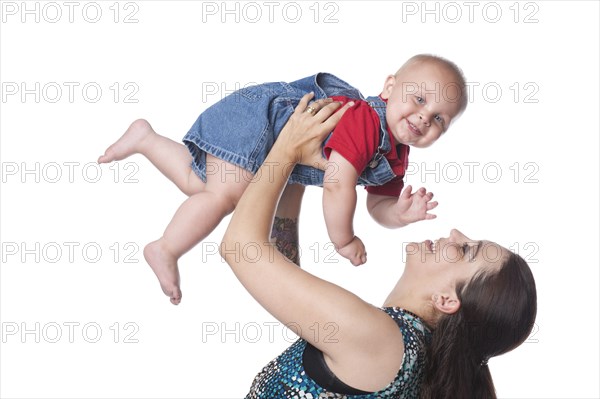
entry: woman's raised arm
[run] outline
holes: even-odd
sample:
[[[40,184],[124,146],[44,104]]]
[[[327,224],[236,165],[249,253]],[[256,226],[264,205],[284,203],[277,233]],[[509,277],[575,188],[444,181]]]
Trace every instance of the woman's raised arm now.
[[[321,279],[297,267],[279,253],[269,239],[269,235],[277,203],[295,163],[311,164],[324,162],[321,155],[321,143],[351,104],[347,104],[335,114],[339,104],[321,101],[310,105],[314,108],[322,108],[315,114],[305,112],[310,96],[306,95],[302,100],[281,133],[270,153],[239,201],[221,244],[220,253],[231,267],[236,276],[252,296],[271,314],[325,354],[331,362],[354,368],[357,360],[364,360],[363,365],[383,366],[389,374],[381,380],[389,382],[398,370],[403,351],[402,338],[397,327],[390,317],[345,289]],[[389,350],[389,346],[384,347],[381,342],[389,341],[390,334],[397,343],[397,353],[381,353]],[[345,372],[351,380],[352,369]],[[386,367],[386,358],[391,363]]]

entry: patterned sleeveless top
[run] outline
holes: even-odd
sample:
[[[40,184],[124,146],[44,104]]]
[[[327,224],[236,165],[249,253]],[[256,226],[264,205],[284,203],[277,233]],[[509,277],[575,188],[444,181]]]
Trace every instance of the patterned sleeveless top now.
[[[382,398],[391,399],[418,398],[423,374],[425,355],[425,347],[431,339],[431,331],[423,324],[422,320],[411,313],[396,307],[381,308],[396,322],[402,333],[405,347],[402,365],[395,379],[386,387],[378,392],[356,395],[340,394],[326,390],[317,384],[306,372],[303,365],[303,354],[307,343],[304,339],[299,339],[275,359],[265,366],[255,378],[246,399],[318,399],[323,398],[346,399],[378,399]]]

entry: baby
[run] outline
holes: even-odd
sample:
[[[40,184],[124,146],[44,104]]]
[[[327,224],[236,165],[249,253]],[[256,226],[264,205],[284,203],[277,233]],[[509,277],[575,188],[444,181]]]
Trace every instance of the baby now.
[[[208,235],[224,217],[232,212],[247,185],[262,163],[278,135],[304,94],[313,92],[316,99],[331,98],[342,103],[353,102],[324,144],[323,151],[329,161],[324,171],[307,166],[297,165],[287,183],[323,186],[323,207],[328,234],[338,253],[356,265],[366,262],[366,252],[362,241],[353,234],[353,219],[356,203],[356,183],[366,186],[368,211],[375,221],[389,228],[401,227],[414,222],[436,217],[428,212],[437,206],[432,194],[421,188],[413,193],[410,185],[403,189],[403,178],[408,162],[409,146],[424,148],[434,143],[467,106],[466,83],[461,71],[455,64],[440,57],[429,55],[418,55],[408,60],[395,74],[387,77],[381,95],[364,98],[358,90],[333,75],[322,73],[293,82],[273,82],[245,88],[229,95],[203,112],[183,139],[184,145],[157,134],[146,120],[135,120],[121,138],[108,148],[97,162],[104,163],[120,160],[136,153],[144,155],[168,178],[189,197],[176,212],[161,238],[148,244],[144,250],[144,256],[158,278],[164,293],[177,305],[181,299],[178,259]],[[306,112],[316,112],[310,106]]]

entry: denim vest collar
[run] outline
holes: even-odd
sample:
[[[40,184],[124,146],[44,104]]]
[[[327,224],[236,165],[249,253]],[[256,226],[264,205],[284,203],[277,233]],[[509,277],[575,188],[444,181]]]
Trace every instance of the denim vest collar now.
[[[309,78],[312,79],[313,83],[316,88],[315,93],[315,99],[319,99],[334,96],[344,96],[363,100],[365,99],[361,92],[343,80],[332,74],[324,72],[320,72]]]

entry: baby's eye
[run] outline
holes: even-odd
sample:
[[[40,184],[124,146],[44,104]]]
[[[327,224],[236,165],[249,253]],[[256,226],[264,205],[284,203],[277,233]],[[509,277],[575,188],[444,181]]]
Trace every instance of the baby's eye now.
[[[426,103],[425,102],[425,101],[422,97],[418,96],[416,96],[416,101],[420,104]]]
[[[445,121],[444,120],[440,115],[436,115],[434,118],[436,122],[440,124],[442,127],[442,129],[445,129],[446,125]]]

